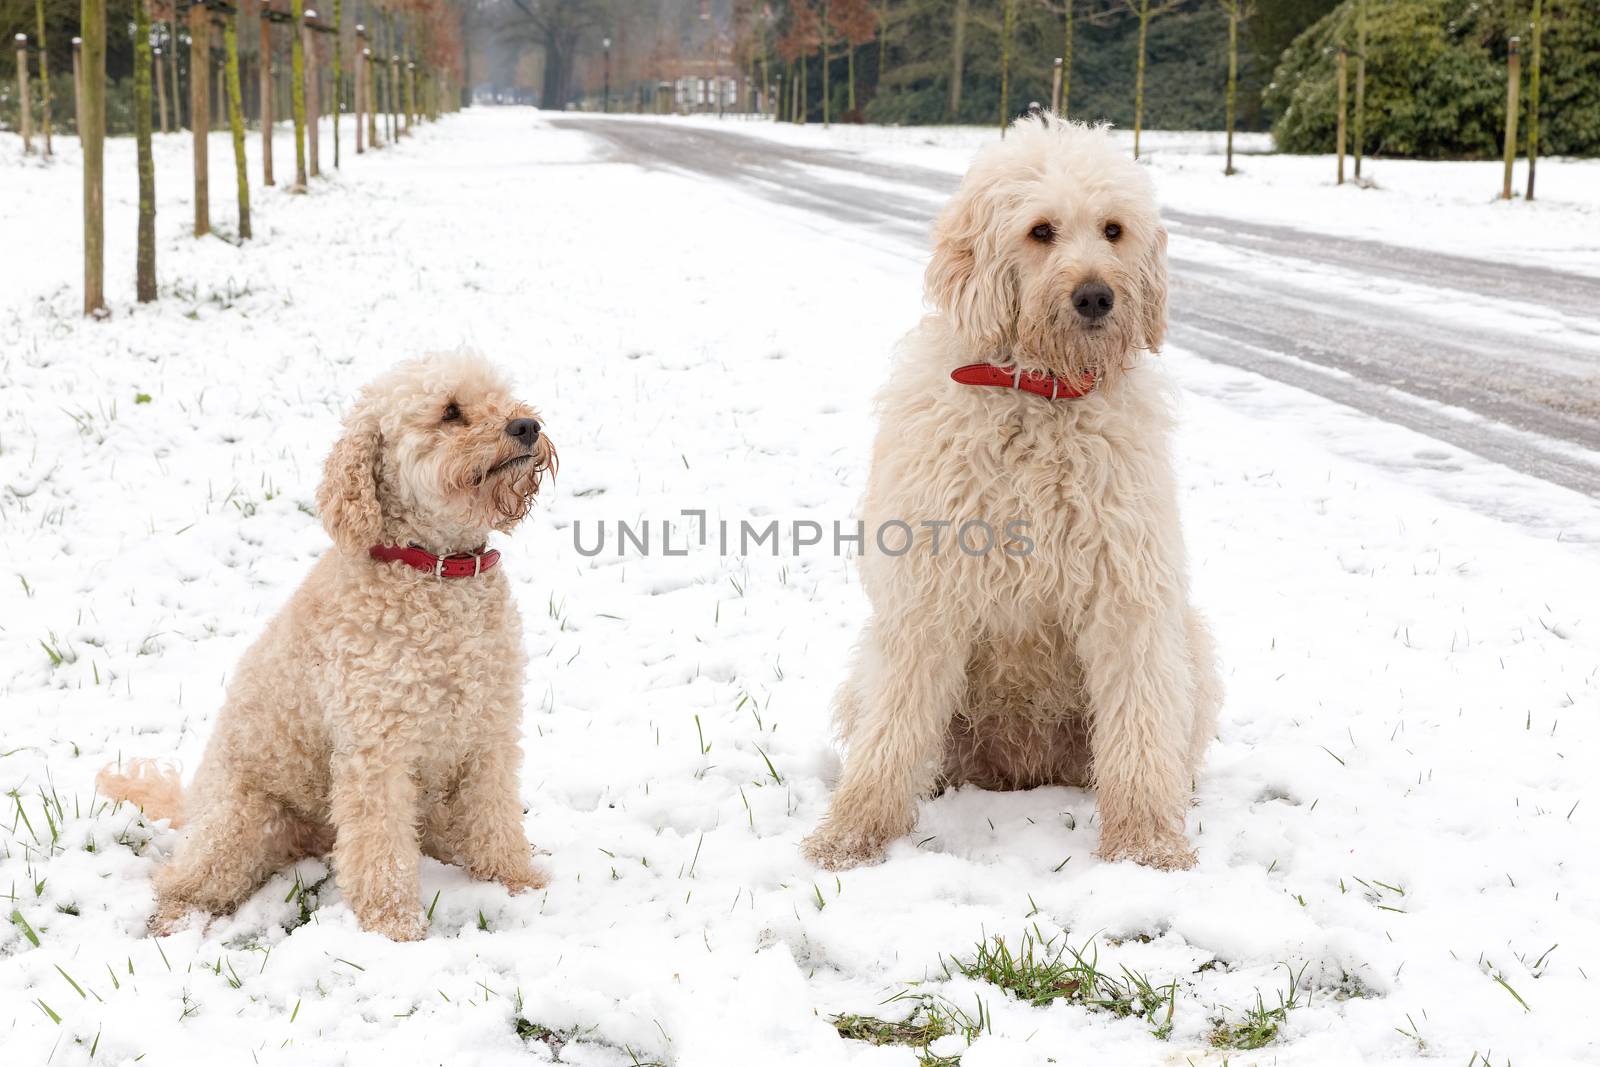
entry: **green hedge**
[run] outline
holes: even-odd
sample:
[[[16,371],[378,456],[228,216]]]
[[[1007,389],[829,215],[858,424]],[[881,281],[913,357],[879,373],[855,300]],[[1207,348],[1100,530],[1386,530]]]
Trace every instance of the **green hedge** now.
[[[1366,105],[1364,147],[1366,153],[1421,158],[1492,158],[1501,154],[1505,117],[1507,40],[1514,33],[1523,37],[1522,130],[1526,131],[1530,30],[1526,5],[1509,18],[1506,7],[1477,0],[1368,0]],[[1556,155],[1600,155],[1600,0],[1545,0],[1540,112],[1542,153]],[[1273,129],[1280,149],[1293,152],[1331,152],[1336,140],[1336,52],[1342,42],[1351,52],[1349,100],[1353,109],[1356,0],[1347,0],[1297,38],[1286,52],[1263,99],[1278,116]]]

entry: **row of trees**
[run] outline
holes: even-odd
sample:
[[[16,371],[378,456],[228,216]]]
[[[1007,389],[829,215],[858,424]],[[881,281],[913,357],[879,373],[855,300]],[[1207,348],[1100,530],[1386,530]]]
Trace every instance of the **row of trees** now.
[[[725,69],[739,80],[741,108],[767,110],[786,121],[914,120],[929,117],[902,113],[911,86],[938,83],[943,100],[938,119],[971,121],[968,82],[980,87],[988,116],[1002,127],[1031,100],[1048,100],[1061,113],[1078,114],[1072,94],[1082,59],[1073,46],[1079,33],[1118,28],[1131,33],[1134,46],[1125,56],[1136,155],[1144,123],[1151,29],[1162,17],[1206,15],[1226,30],[1227,76],[1207,89],[1230,132],[1237,118],[1240,31],[1255,9],[1248,0],[950,0],[936,5],[917,0],[728,0],[724,11],[705,1],[687,26],[664,16],[672,4],[660,4],[650,25],[642,15],[578,0],[512,0],[511,22],[519,14],[545,28],[563,27],[567,38],[546,47],[546,57],[570,54],[582,39],[582,26],[605,35],[604,91],[609,96],[611,43],[614,38],[652,41],[647,62],[620,65],[637,77],[666,79],[685,67],[682,57],[699,55],[699,74],[720,79]],[[560,85],[570,62],[563,58],[545,69],[545,103],[567,101]],[[863,102],[887,90],[891,101],[881,108]],[[579,91],[592,96],[595,85],[587,79]],[[1090,106],[1085,118],[1108,118]]]
[[[654,99],[657,86],[682,74],[737,76],[742,106],[753,96],[770,107],[781,90],[780,114],[812,121],[849,119],[899,123],[994,121],[1002,110],[1019,110],[1030,100],[1050,99],[1055,58],[1062,58],[1062,101],[1075,115],[1132,126],[1147,119],[1166,127],[1222,127],[1227,115],[1226,79],[1232,56],[1237,122],[1248,129],[1265,125],[1259,102],[1264,76],[1292,38],[1329,10],[1337,0],[1254,0],[1247,11],[1229,0],[473,0],[474,35],[486,62],[484,82],[500,85],[526,75],[524,47],[538,53],[534,96],[542,106],[560,108],[577,99],[598,106],[605,95],[637,104]]]
[[[320,176],[321,100],[330,101],[334,167],[340,167],[342,115],[354,110],[357,152],[407,134],[414,123],[458,106],[463,94],[461,76],[462,42],[457,6],[445,0],[397,0],[361,6],[375,20],[376,37],[369,38],[364,24],[346,25],[344,0],[332,0],[333,18],[325,21],[293,0],[286,10],[246,0],[248,11],[225,0],[205,0],[179,7],[174,0],[133,0],[125,5],[128,23],[107,20],[108,0],[81,0],[71,42],[74,126],[82,143],[85,314],[105,315],[103,199],[108,37],[129,44],[132,122],[139,184],[136,297],[141,303],[156,299],[154,129],[187,126],[193,131],[194,236],[210,233],[208,147],[215,119],[225,116],[232,143],[238,204],[237,240],[252,238],[245,125],[252,120],[260,128],[262,182],[273,186],[272,132],[279,107],[293,118],[296,176],[290,192],[304,192],[310,180]],[[40,88],[42,153],[52,155],[51,56],[44,0],[35,0],[38,34],[36,46],[23,35],[16,37],[17,110],[24,152],[33,152],[29,55],[36,56]],[[255,79],[243,79],[239,30],[246,25],[254,37]],[[187,83],[187,110],[179,82]]]
[[[1541,5],[1543,94],[1532,92],[1533,62],[1525,63],[1520,130],[1531,131],[1551,150],[1571,154],[1600,153],[1600,0],[1208,0],[468,0],[486,84],[502,84],[535,69],[532,97],[543,106],[650,106],[662,81],[737,78],[739,108],[756,107],[791,121],[861,120],[887,123],[994,122],[1059,93],[1059,108],[1081,118],[1134,128],[1265,129],[1271,120],[1280,148],[1326,153],[1335,147],[1337,47],[1346,47],[1359,103],[1350,116],[1358,154],[1489,158],[1498,154],[1505,109],[1504,75],[1509,37],[1518,34],[1531,49],[1535,2]],[[1361,20],[1369,27],[1365,46],[1355,38]]]

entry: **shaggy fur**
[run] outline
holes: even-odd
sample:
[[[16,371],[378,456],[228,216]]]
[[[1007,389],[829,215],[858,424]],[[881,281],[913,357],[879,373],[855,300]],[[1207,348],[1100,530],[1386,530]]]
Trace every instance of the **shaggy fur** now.
[[[1158,351],[1166,328],[1166,240],[1151,185],[1142,169],[1114,148],[1104,131],[1046,117],[1014,124],[1008,138],[982,151],[938,222],[925,287],[935,310],[907,337],[880,403],[881,419],[863,511],[869,532],[895,519],[919,529],[910,552],[890,557],[867,539],[860,572],[874,610],[837,699],[836,725],[847,748],[845,769],[829,813],[803,846],[811,860],[832,870],[880,860],[887,843],[913,829],[918,795],[963,782],[997,790],[1091,782],[1098,792],[1102,856],[1172,869],[1193,865],[1183,823],[1193,777],[1213,728],[1221,693],[1209,634],[1188,600],[1186,566],[1169,453],[1170,399],[1139,353]],[[951,370],[978,360],[1067,376],[1094,373],[1099,387],[1084,399],[1057,402],[1018,391],[956,385]],[[984,519],[999,533],[1010,520],[1025,520],[1032,551],[1017,538],[979,557],[953,547],[954,532],[968,519]],[[1114,310],[1095,327],[1075,313],[1070,297],[1078,285],[1098,280],[1114,290]],[[954,520],[938,553],[923,521]]]
[[[513,397],[491,367],[473,355],[449,354],[405,363],[365,388],[327,460],[316,503],[334,544],[239,663],[188,798],[179,797],[175,775],[140,763],[128,775],[102,772],[101,791],[142,803],[153,817],[187,816],[188,827],[170,864],[157,873],[154,931],[170,931],[195,909],[220,915],[236,908],[276,869],[300,857],[332,851],[338,882],[363,928],[400,940],[421,938],[427,929],[419,902],[418,871],[421,854],[464,865],[475,878],[499,880],[515,892],[545,883],[531,863],[518,788],[524,650],[504,564],[478,577],[447,580],[367,555],[372,544],[418,545],[440,555],[479,550],[491,530],[508,531],[525,515],[556,454],[542,433],[530,447],[505,432],[508,420],[537,416]]]

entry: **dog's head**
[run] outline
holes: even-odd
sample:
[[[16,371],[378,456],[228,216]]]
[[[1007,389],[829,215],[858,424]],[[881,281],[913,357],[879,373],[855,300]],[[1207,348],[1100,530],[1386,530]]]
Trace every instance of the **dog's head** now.
[[[1109,376],[1122,369],[1134,349],[1158,350],[1166,332],[1166,235],[1146,172],[1114,146],[1105,128],[1062,121],[1047,113],[1015,122],[1006,138],[982,150],[935,226],[933,256],[926,273],[927,295],[975,356],[1016,363],[1026,370]]]
[[[493,367],[480,357],[464,352],[428,356],[403,363],[367,386],[345,421],[344,431],[327,458],[316,500],[324,525],[339,546],[360,553],[378,543],[417,544],[435,551],[465,551],[481,543],[490,530],[510,531],[529,511],[544,474],[556,471],[557,455],[534,409],[515,398]]]

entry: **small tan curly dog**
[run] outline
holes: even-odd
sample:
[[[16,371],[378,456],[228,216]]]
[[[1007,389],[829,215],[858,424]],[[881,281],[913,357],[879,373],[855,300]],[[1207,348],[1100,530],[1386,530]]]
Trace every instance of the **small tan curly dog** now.
[[[417,875],[422,853],[464,865],[474,877],[501,881],[514,892],[545,883],[531,862],[518,791],[524,654],[520,622],[506,576],[484,544],[490,531],[509,531],[529,512],[543,474],[554,469],[557,457],[532,408],[518,401],[490,365],[471,354],[453,353],[403,363],[365,388],[328,457],[316,501],[333,545],[239,663],[188,798],[170,773],[147,764],[100,775],[102,792],[146,805],[147,813],[188,823],[173,860],[156,876],[155,932],[171,931],[194,909],[221,915],[235,909],[276,869],[302,856],[332,852],[338,883],[363,928],[403,941],[425,936]]]
[[[867,531],[898,522],[913,527],[907,552],[894,532],[884,548],[867,536],[859,566],[873,610],[836,703],[836,725],[847,749],[844,772],[828,815],[803,846],[809,859],[832,870],[880,860],[888,843],[914,828],[918,796],[963,782],[992,790],[1091,784],[1098,790],[1102,856],[1173,869],[1194,864],[1183,826],[1192,780],[1214,725],[1221,692],[1208,631],[1188,601],[1188,578],[1167,439],[1173,423],[1166,388],[1141,353],[1158,351],[1166,330],[1166,238],[1149,178],[1098,129],[1044,115],[1014,123],[1008,137],[980,152],[938,222],[925,287],[934,310],[905,340],[880,402],[880,422],[863,509]],[[977,532],[956,543],[962,524],[974,520],[1010,532],[986,550]]]

